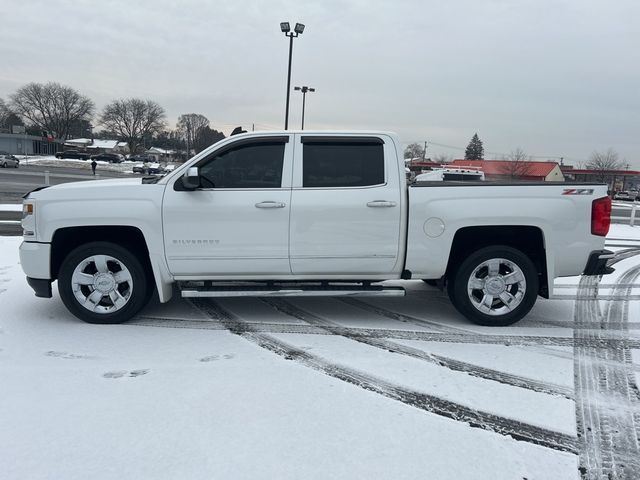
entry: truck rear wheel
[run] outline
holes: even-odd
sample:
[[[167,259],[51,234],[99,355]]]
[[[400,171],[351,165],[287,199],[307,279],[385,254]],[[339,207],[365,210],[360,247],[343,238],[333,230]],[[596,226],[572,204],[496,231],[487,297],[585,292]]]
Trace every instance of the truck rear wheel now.
[[[103,324],[118,324],[130,319],[148,302],[150,290],[149,283],[144,267],[131,252],[119,245],[108,242],[92,242],[75,248],[63,261],[58,278],[58,289],[65,306],[78,318],[88,323]]]
[[[480,249],[468,256],[453,273],[448,284],[448,294],[456,309],[474,323],[487,326],[505,326],[513,324],[525,316],[531,309],[536,301],[538,289],[538,277],[536,268],[531,259],[519,250],[506,246],[494,246]]]

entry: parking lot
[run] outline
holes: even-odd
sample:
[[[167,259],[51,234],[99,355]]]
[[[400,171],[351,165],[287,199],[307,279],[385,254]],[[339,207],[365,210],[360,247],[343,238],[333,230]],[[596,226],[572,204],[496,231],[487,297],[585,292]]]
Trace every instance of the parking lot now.
[[[374,475],[379,478],[578,478],[588,470],[598,478],[613,474],[630,479],[640,472],[638,445],[640,402],[637,386],[640,373],[640,324],[637,320],[640,266],[640,243],[631,227],[616,227],[607,242],[616,252],[615,273],[599,280],[595,277],[561,279],[558,284],[559,300],[540,300],[525,320],[510,328],[488,328],[471,325],[452,308],[445,294],[418,281],[402,282],[409,292],[406,298],[367,300],[330,298],[185,300],[176,295],[168,306],[153,302],[134,320],[121,326],[86,325],[70,316],[57,296],[52,300],[36,299],[23,279],[17,259],[18,238],[0,238],[0,302],[3,314],[0,324],[0,373],[6,385],[1,401],[0,463],[9,466],[9,478],[104,478],[148,476],[156,478],[243,478],[259,476],[267,478],[355,478]]]

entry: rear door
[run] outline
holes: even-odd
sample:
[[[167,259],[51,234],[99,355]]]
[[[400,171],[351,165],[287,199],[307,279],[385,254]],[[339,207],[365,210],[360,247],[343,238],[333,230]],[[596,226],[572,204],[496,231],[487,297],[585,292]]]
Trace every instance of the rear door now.
[[[330,135],[296,135],[290,230],[290,262],[293,275],[326,276],[345,275],[353,278],[361,275],[386,274],[393,271],[398,261],[401,219],[401,189],[395,147],[390,138],[385,136],[331,136]]]

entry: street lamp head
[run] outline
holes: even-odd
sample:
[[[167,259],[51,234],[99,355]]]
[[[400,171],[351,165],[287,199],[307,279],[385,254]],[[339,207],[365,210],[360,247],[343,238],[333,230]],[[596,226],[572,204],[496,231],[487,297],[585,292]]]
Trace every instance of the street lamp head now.
[[[283,33],[287,33],[291,31],[289,22],[281,22],[280,25],[281,30]]]
[[[308,88],[308,91],[311,92],[315,92],[315,88]]]
[[[297,91],[301,90],[301,87],[296,86],[295,85],[294,90]]]
[[[296,34],[302,34],[305,28],[305,26],[304,24],[296,23],[294,30]]]

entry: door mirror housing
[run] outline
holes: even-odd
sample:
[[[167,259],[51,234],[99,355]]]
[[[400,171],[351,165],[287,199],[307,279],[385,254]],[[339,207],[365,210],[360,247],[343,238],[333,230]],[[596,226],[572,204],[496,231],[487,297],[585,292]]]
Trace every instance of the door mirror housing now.
[[[200,183],[198,167],[189,167],[185,173],[182,178],[182,184],[186,190],[194,190],[200,187]]]

